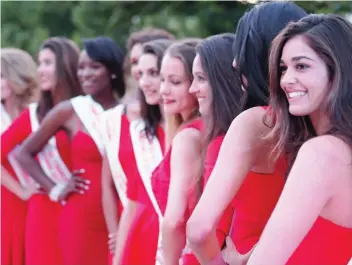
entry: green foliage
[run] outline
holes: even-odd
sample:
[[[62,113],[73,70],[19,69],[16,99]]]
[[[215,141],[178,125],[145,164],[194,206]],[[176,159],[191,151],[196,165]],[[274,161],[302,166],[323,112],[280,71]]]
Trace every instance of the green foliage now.
[[[167,29],[179,38],[188,37],[203,37],[224,32],[234,32],[238,20],[251,5],[244,2],[234,1],[201,1],[90,1],[1,1],[1,47],[17,47],[29,51],[32,55],[36,54],[41,43],[50,36],[65,36],[72,39],[81,45],[81,39],[102,35],[110,36],[123,47],[130,33],[139,29],[152,26]],[[338,13],[343,14],[352,11],[352,2],[341,2],[305,1],[296,3],[309,12],[322,13]]]

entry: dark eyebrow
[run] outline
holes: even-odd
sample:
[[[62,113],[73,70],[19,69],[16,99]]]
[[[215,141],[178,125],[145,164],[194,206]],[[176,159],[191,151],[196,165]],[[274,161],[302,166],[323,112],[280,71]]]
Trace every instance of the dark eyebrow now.
[[[293,61],[298,61],[302,59],[306,59],[311,61],[315,61],[314,60],[306,56],[297,56],[295,57],[294,57],[290,60]],[[281,63],[285,64],[285,63],[281,58],[280,63],[281,65]]]
[[[290,60],[294,61],[298,61],[302,59],[307,59],[313,61],[314,61],[314,60],[306,56],[297,56],[295,57],[294,57]]]

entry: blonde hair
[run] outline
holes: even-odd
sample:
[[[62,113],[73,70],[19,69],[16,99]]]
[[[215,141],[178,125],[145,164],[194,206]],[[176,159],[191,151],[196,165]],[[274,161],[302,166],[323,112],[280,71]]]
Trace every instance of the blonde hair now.
[[[193,61],[196,55],[196,46],[201,43],[202,39],[196,38],[188,38],[176,42],[169,47],[165,52],[164,57],[168,55],[171,57],[175,57],[180,59],[184,66],[186,74],[190,81],[193,82],[193,78],[192,71]],[[182,116],[180,114],[170,115],[165,115],[165,123],[166,147],[169,147],[171,144],[173,139],[179,130],[182,125],[188,122],[199,115],[198,107],[187,120],[183,120]]]
[[[37,66],[30,54],[20,49],[14,48],[2,48],[1,51],[1,72],[3,76],[10,84],[13,92],[15,96],[19,98],[20,105],[19,107],[21,110],[28,106],[28,104],[37,100],[39,96],[39,88],[37,78]]]

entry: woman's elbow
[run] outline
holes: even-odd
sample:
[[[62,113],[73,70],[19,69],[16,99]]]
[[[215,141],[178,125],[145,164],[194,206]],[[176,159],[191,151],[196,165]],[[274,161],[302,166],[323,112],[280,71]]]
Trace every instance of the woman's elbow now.
[[[19,146],[18,148],[14,149],[13,154],[16,160],[21,164],[24,162],[22,161],[27,161],[25,160],[27,152],[26,151],[23,147],[24,146]]]
[[[193,245],[199,245],[205,242],[209,236],[210,236],[213,231],[213,226],[210,222],[205,222],[205,220],[197,220],[194,218],[190,218],[188,222],[187,223],[186,232],[187,238],[190,244]]]
[[[186,225],[184,220],[181,218],[165,218],[162,223],[162,231],[165,236],[172,235],[183,229],[184,231]]]

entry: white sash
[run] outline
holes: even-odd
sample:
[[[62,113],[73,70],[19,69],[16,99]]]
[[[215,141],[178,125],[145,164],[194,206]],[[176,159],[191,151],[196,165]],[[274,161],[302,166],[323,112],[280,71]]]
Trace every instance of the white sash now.
[[[1,133],[2,133],[10,126],[12,121],[10,116],[7,112],[4,106],[3,105],[2,103],[1,105]]]
[[[104,147],[100,125],[99,115],[105,112],[101,105],[93,100],[89,94],[85,96],[79,96],[71,99],[71,103],[75,111],[78,116],[91,137],[94,141],[102,156],[104,153]]]
[[[121,165],[118,157],[121,135],[122,116],[124,107],[121,103],[118,106],[112,109],[106,111],[100,116],[100,120],[102,128],[101,132],[103,137],[103,142],[105,149],[106,155],[108,159],[111,172],[114,183],[120,199],[122,203],[123,207],[125,207],[127,202],[127,178],[125,173]]]
[[[130,133],[135,156],[138,169],[143,182],[150,199],[158,216],[159,220],[159,226],[158,249],[156,255],[156,264],[158,265],[163,264],[162,247],[162,238],[161,229],[163,217],[159,206],[152,189],[151,176],[153,171],[159,164],[163,160],[163,155],[161,147],[157,137],[153,137],[152,139],[148,139],[145,130],[144,132],[145,124],[141,119],[131,122],[130,127]]]
[[[352,265],[352,256],[348,264],[346,265]]]
[[[56,183],[66,182],[71,176],[71,174],[67,167],[61,158],[57,148],[55,135],[54,135],[37,155],[38,162],[45,173],[50,179]],[[9,161],[18,178],[20,182],[23,186],[27,186],[31,182],[35,182],[21,167],[18,163],[14,156],[14,152],[18,149],[18,145],[8,156]],[[29,106],[29,112],[32,132],[37,131],[39,127],[39,123],[36,112],[37,108],[37,103],[31,103]]]

